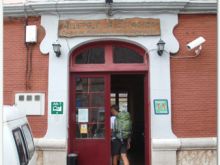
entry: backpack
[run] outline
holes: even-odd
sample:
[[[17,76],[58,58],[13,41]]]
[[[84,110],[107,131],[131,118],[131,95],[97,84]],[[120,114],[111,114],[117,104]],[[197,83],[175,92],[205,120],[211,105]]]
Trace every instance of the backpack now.
[[[132,129],[132,124],[131,120],[130,115],[128,112],[124,111],[121,112],[120,111],[116,117],[115,124],[115,129],[116,133],[115,131],[116,138],[122,139],[126,139],[130,136]]]

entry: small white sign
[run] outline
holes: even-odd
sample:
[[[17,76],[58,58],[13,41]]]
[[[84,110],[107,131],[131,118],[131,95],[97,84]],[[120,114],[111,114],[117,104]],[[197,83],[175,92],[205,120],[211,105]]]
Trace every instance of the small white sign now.
[[[87,134],[88,132],[87,124],[81,124],[80,129],[80,133],[83,134]]]
[[[78,122],[88,122],[88,109],[86,108],[82,108],[84,109],[78,109]]]

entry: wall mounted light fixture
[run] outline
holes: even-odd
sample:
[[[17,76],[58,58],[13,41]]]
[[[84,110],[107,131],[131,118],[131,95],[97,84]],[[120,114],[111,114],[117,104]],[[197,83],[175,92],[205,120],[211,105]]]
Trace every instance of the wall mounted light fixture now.
[[[61,53],[60,49],[61,47],[60,43],[58,41],[58,40],[52,44],[54,52],[58,58],[59,56],[60,58]]]
[[[113,3],[113,0],[105,0],[106,4],[110,4]]]
[[[108,17],[109,15],[109,17],[113,16],[113,8],[112,10],[113,6],[113,0],[105,0],[106,5],[107,9],[106,13]]]
[[[163,53],[164,51],[164,49],[165,43],[161,38],[157,44],[157,52],[160,57]]]

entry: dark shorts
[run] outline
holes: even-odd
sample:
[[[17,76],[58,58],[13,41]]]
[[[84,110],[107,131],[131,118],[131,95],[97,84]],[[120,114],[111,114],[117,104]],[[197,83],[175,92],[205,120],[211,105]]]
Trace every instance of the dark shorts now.
[[[117,139],[111,140],[111,152],[112,156],[117,155],[119,155],[123,153],[127,153],[127,139],[124,139],[123,142],[119,139],[115,138]]]

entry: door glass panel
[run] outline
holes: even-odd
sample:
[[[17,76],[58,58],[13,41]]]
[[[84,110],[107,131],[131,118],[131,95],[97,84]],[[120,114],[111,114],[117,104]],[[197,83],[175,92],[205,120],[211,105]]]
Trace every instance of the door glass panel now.
[[[103,107],[104,105],[104,93],[92,93],[91,95],[90,93],[91,101],[90,99],[91,103],[91,106],[94,107]]]
[[[93,92],[103,92],[104,90],[104,79],[102,78],[90,78],[90,91]]]
[[[87,78],[83,78],[83,79],[79,77],[77,77],[76,80],[76,89],[77,91],[86,92],[88,91],[88,79]]]
[[[102,48],[90,48],[82,52],[78,55],[76,57],[76,64],[103,64],[105,63],[104,54],[104,48],[100,47]]]
[[[89,105],[89,97],[88,93],[77,93],[76,96],[76,106],[79,107],[88,107]]]
[[[81,77],[80,80],[82,82],[84,82],[80,91],[76,84],[76,91],[75,89],[76,95],[76,138],[90,139],[93,138],[104,138],[105,134],[105,97],[104,88],[105,84],[104,79],[99,77],[95,78]],[[79,81],[79,78],[75,79],[77,85],[77,81]]]
[[[90,113],[90,119],[89,117],[90,122],[94,123],[95,122],[104,122],[105,118],[105,112],[103,108],[91,108]]]
[[[113,62],[116,63],[143,63],[144,61],[143,56],[140,55],[136,52],[135,51],[128,48],[123,47],[119,47],[115,46],[114,48],[113,46]]]
[[[86,124],[78,123],[77,126],[77,130],[76,128],[77,132],[76,137],[78,138],[87,139],[91,139],[104,138],[105,134],[105,125],[100,123],[90,124],[92,123]]]

